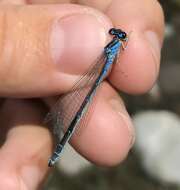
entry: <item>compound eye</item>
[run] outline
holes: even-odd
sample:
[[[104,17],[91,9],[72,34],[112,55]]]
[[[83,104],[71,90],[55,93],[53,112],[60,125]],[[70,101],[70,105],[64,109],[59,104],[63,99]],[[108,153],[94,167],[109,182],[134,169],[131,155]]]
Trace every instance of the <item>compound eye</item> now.
[[[127,38],[127,34],[125,32],[121,32],[120,37],[120,39],[125,40]]]
[[[116,33],[116,29],[115,28],[111,28],[109,31],[109,34],[114,35]]]
[[[109,34],[113,35],[117,38],[122,39],[120,40],[125,40],[127,37],[126,33],[120,29],[111,28],[109,31]]]

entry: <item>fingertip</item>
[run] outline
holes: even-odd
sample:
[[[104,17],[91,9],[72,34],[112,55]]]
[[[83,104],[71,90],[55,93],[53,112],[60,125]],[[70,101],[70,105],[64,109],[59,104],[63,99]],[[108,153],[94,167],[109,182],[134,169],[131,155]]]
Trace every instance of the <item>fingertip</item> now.
[[[60,72],[69,74],[73,74],[73,75],[82,73],[85,69],[89,68],[87,66],[91,64],[101,52],[107,41],[108,35],[108,31],[111,24],[104,18],[99,19],[100,14],[90,13],[90,9],[88,12],[70,15],[62,18],[56,22],[53,28],[50,40],[50,48],[53,59],[55,64]]]
[[[119,58],[117,62],[114,66],[114,68],[111,75],[110,74],[110,79],[113,85],[117,88],[127,93],[134,94],[141,94],[146,92],[151,89],[154,84],[156,81],[159,72],[160,56],[160,48],[158,49],[156,53],[155,53],[146,37],[145,38],[145,34],[139,31],[132,31],[127,47],[122,53],[121,51]]]
[[[124,31],[128,33],[132,30],[127,48],[124,52],[121,52],[120,58],[118,63],[114,67],[113,71],[110,77],[112,84],[117,88],[127,93],[134,94],[141,94],[146,92],[150,90],[153,86],[156,81],[159,72],[160,62],[160,57],[161,49],[163,41],[164,33],[164,16],[162,8],[157,0],[151,0],[153,1],[145,0],[137,0],[133,1],[129,0],[125,1],[121,0],[113,0],[110,2],[107,1],[106,7],[104,10],[106,14],[110,17],[115,27],[123,29]],[[86,4],[100,9],[103,8],[105,3],[99,2],[95,2],[83,0],[83,4]]]
[[[113,166],[119,164],[127,155],[131,147],[134,136],[134,131],[129,117],[122,102],[117,95],[114,90],[113,91],[109,85],[103,85],[99,90],[95,100],[95,105],[93,102],[93,110],[90,114],[90,118],[88,121],[88,125],[83,128],[78,135],[74,135],[71,142],[75,149],[81,154],[89,160],[93,162],[98,165],[105,166]]]
[[[51,153],[52,147],[52,141],[51,136],[48,129],[44,127],[40,126],[42,120],[44,115],[44,111],[41,104],[34,101],[22,100],[6,100],[1,111],[1,122],[3,126],[9,128],[6,138],[5,142],[0,150],[0,166],[1,168],[0,175],[5,176],[7,175],[12,176],[11,180],[1,181],[1,185],[11,185],[19,189],[23,188],[30,189],[36,189],[43,180],[48,170],[47,164],[48,158]]]
[[[0,181],[0,185],[1,189],[9,189],[7,190],[15,189],[19,189],[21,188],[23,184],[22,183],[20,188],[19,180],[15,172],[14,174],[11,170],[8,170],[8,168],[0,164],[1,169],[0,176],[1,180]]]
[[[115,86],[121,90],[133,94],[141,94],[146,92],[150,90],[156,81],[159,72],[160,62],[160,57],[161,49],[163,41],[164,33],[164,17],[162,9],[158,1],[154,0],[151,1],[147,0],[139,0],[131,1],[129,0],[125,1],[113,0],[110,5],[106,11],[108,15],[112,20],[116,27],[122,28],[126,32],[132,31],[126,51],[122,52],[120,56],[120,61],[115,68],[112,73],[111,78]]]
[[[33,189],[37,188],[44,178],[47,173],[48,169],[47,164],[49,155],[51,154],[52,144],[51,138],[48,131],[42,129],[37,126],[31,126],[25,125],[27,126],[19,126],[16,128],[12,129],[7,138],[6,142],[1,149],[1,153],[0,156],[3,164],[7,166],[10,170],[14,172],[14,177],[16,177],[20,180],[13,182],[19,184],[19,186],[23,184],[27,189]]]
[[[111,22],[105,15],[98,11],[89,7],[71,4],[58,4],[60,5],[13,6],[2,8],[2,14],[0,19],[1,31],[2,33],[6,32],[6,38],[2,35],[0,39],[0,44],[2,50],[0,58],[1,69],[0,72],[0,94],[4,97],[35,97],[55,95],[64,92],[70,88],[80,74],[81,75],[86,71],[92,63],[98,57],[106,43],[108,36],[109,38],[108,31],[111,26]],[[4,14],[8,15],[8,19],[2,19]],[[17,44],[22,48],[16,48]]]

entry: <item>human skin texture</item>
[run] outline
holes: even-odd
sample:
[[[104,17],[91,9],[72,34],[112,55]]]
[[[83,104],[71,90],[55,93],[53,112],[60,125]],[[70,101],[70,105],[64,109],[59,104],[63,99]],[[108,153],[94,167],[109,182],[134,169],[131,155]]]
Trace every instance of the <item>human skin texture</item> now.
[[[125,158],[133,144],[135,138],[133,125],[122,100],[117,91],[118,90],[131,94],[141,94],[150,90],[157,79],[160,65],[160,54],[163,41],[164,27],[164,19],[161,7],[157,0],[81,0],[77,1],[55,0],[0,0],[0,7],[0,110],[1,138],[5,139],[0,150],[0,190],[30,190],[39,189],[48,172],[47,161],[53,150],[53,139],[48,129],[42,125],[43,118],[48,110],[45,105],[51,106],[54,102],[53,96],[67,92],[78,78],[83,74],[102,51],[104,46],[109,42],[110,38],[108,31],[111,27],[120,28],[128,33],[132,30],[126,50],[122,52],[109,77],[110,84],[105,81],[98,90],[96,97],[96,103],[87,125],[78,136],[73,136],[70,143],[79,153],[97,165],[108,166],[113,166],[118,164]],[[41,100],[33,100],[28,98],[41,97]],[[48,96],[52,98],[44,98]]]

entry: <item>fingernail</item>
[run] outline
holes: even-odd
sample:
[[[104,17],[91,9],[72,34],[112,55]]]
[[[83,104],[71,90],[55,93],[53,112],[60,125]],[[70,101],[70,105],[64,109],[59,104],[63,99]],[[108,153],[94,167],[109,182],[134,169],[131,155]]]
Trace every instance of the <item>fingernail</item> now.
[[[129,116],[126,110],[125,106],[121,100],[116,98],[114,98],[110,100],[110,103],[114,111],[120,116],[124,123],[124,125],[127,129],[129,134],[129,143],[130,149],[133,145],[135,140],[135,133],[133,125]]]
[[[160,56],[161,48],[161,44],[157,34],[155,32],[151,31],[146,31],[145,34],[145,38],[147,39],[149,46],[150,44],[150,50],[151,48],[152,55],[155,61],[156,67],[156,71],[158,74],[159,66]]]
[[[82,65],[87,62],[92,63],[92,61],[102,49],[106,43],[106,39],[108,30],[107,26],[109,26],[108,24],[106,25],[98,19],[94,15],[88,14],[76,14],[68,16],[59,19],[54,22],[51,33],[50,42],[50,51],[55,64],[59,67],[61,71],[67,72],[71,72],[75,73],[80,68],[81,70]],[[72,63],[76,65],[76,67],[71,68]]]

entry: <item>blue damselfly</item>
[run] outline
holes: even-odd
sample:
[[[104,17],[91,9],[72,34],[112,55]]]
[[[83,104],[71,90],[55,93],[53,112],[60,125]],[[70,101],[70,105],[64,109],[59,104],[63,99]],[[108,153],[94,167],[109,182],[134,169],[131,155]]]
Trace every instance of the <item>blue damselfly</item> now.
[[[110,71],[113,63],[114,63],[120,50],[125,47],[124,43],[127,42],[128,37],[126,33],[119,29],[112,28],[108,31],[113,37],[112,41],[105,46],[103,53],[95,64],[91,66],[91,67],[78,81],[67,94],[61,96],[57,102],[52,108],[45,120],[45,122],[52,121],[55,134],[59,137],[59,141],[53,154],[49,161],[48,165],[53,166],[55,162],[59,159],[61,153],[65,145],[69,140],[73,134],[75,130],[84,116],[88,109],[91,101],[94,96],[97,89],[103,80],[106,78]],[[64,131],[62,137],[62,131]]]

